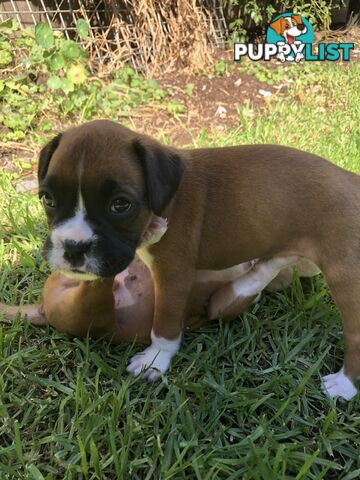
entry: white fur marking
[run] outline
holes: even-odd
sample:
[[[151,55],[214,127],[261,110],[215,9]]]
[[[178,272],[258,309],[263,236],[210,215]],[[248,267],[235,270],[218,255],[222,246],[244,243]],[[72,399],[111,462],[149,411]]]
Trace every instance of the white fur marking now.
[[[62,223],[53,230],[51,234],[51,240],[54,242],[60,241],[62,242],[66,240],[72,240],[76,242],[89,240],[93,237],[93,232],[89,224],[85,221],[83,213],[77,210],[76,215]]]
[[[80,191],[79,192],[78,203],[75,210],[75,215],[57,226],[52,231],[50,237],[52,243],[52,247],[49,256],[49,264],[52,269],[64,269],[69,268],[68,262],[63,258],[64,254],[64,240],[72,240],[76,242],[83,241],[87,241],[95,238],[94,233],[92,229],[85,219],[86,212],[83,200]]]
[[[127,372],[131,373],[137,376],[144,371],[144,378],[151,381],[157,380],[161,375],[167,371],[172,357],[176,354],[179,349],[182,335],[180,334],[178,338],[174,340],[168,340],[162,337],[157,337],[152,330],[151,333],[152,344],[140,353],[131,358],[130,362],[127,368]]]
[[[83,214],[84,217],[86,213],[86,211],[84,201],[81,192],[79,188],[78,199],[78,204],[76,210],[76,212],[79,212]]]
[[[232,287],[235,297],[247,297],[259,294],[278,274],[282,268],[293,265],[298,261],[299,257],[279,257],[263,262],[258,262],[250,272],[235,280]]]
[[[322,377],[322,391],[332,398],[341,397],[347,400],[351,400],[357,393],[357,389],[349,378],[344,372],[344,367],[339,372]]]
[[[256,259],[248,262],[242,263],[226,269],[222,270],[197,270],[197,281],[201,283],[214,282],[228,282],[232,281],[245,274],[250,270],[256,262]]]

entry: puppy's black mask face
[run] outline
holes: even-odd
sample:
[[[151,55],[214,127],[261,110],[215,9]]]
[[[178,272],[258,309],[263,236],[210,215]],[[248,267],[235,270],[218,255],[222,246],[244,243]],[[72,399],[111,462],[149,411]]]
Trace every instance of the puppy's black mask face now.
[[[96,121],[71,130],[54,138],[41,152],[38,171],[39,187],[39,194],[45,209],[50,229],[44,248],[45,255],[52,269],[69,271],[80,274],[93,274],[104,277],[115,275],[125,269],[133,259],[153,214],[160,216],[175,193],[180,183],[183,171],[183,164],[179,156],[169,149],[153,141],[139,135],[115,123],[107,121]]]

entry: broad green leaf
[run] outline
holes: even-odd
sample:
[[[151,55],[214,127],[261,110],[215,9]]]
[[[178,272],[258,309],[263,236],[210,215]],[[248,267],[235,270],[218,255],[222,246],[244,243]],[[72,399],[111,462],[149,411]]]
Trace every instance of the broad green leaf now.
[[[66,78],[62,78],[61,81],[61,87],[60,87],[63,91],[64,93],[68,93],[74,91],[74,84],[70,79]]]
[[[35,28],[35,35],[36,43],[40,46],[44,47],[45,48],[51,48],[54,44],[54,35],[52,30],[49,25],[48,25],[44,23],[38,23]]]
[[[62,80],[60,77],[56,76],[52,76],[48,78],[47,83],[48,87],[52,90],[62,89]]]
[[[10,64],[12,61],[12,57],[11,53],[6,50],[0,50],[0,67],[3,67]]]
[[[55,52],[48,61],[49,66],[51,71],[57,71],[65,67],[65,60],[62,54]]]
[[[61,46],[61,50],[64,56],[69,59],[78,59],[81,57],[82,53],[81,49],[76,43],[71,40],[64,40]]]
[[[89,26],[87,22],[83,19],[79,19],[76,24],[76,30],[79,36],[84,40],[88,40],[89,38]]]
[[[86,70],[84,66],[80,64],[72,64],[67,70],[66,76],[69,79],[75,84],[80,84],[85,82],[87,78],[87,74]]]
[[[18,22],[13,18],[8,18],[8,19],[1,23],[0,24],[0,32],[9,33],[16,30],[19,26]]]

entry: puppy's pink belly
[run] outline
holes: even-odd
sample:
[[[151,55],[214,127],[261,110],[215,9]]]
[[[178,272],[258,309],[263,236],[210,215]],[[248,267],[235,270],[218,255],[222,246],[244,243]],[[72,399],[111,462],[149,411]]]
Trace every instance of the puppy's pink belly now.
[[[150,332],[152,324],[154,308],[154,295],[152,279],[149,270],[137,258],[129,268],[114,277],[113,289],[116,325],[124,341],[132,341],[136,338],[144,343],[148,343],[150,339]]]
[[[126,287],[125,280],[129,276],[128,269],[127,269],[114,277],[113,292],[115,303],[115,309],[129,307],[135,304],[136,302],[132,293],[129,288]]]
[[[154,311],[154,293],[153,282],[149,270],[139,261],[135,261],[127,271],[122,272],[115,277],[113,284],[113,292],[115,304],[115,318],[119,334],[123,341],[132,341],[136,339],[144,343],[149,343]],[[184,325],[191,325],[191,319],[199,316],[203,318],[207,317],[207,308],[211,295],[218,289],[249,271],[252,267],[252,262],[248,262],[221,271],[199,270],[190,300],[188,314]]]
[[[114,280],[113,291],[115,303],[116,316],[118,324],[126,325],[131,324],[139,324],[144,317],[152,317],[154,309],[154,303],[153,282],[149,271],[143,264],[135,263],[133,267],[131,266],[126,270],[117,275]],[[210,297],[215,290],[249,271],[253,265],[250,261],[221,271],[199,270],[197,273],[197,280],[194,286],[190,301],[189,310],[189,316],[206,314],[206,308]]]

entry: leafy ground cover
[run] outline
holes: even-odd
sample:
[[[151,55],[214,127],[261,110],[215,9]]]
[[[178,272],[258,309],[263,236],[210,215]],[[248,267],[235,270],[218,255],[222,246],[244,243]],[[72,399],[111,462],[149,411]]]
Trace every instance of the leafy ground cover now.
[[[348,403],[328,400],[320,391],[320,376],[338,370],[342,363],[343,345],[340,316],[321,277],[302,283],[295,277],[292,287],[283,292],[265,295],[240,318],[229,324],[215,322],[197,333],[186,332],[184,346],[161,383],[148,384],[130,377],[124,372],[127,359],[139,346],[112,346],[102,341],[72,339],[49,328],[37,329],[18,320],[12,325],[0,323],[0,479],[201,479],[355,479],[360,477],[360,405],[359,397]],[[251,100],[237,102],[231,124],[212,122],[195,129],[199,117],[186,124],[189,106],[182,99],[183,112],[171,112],[172,124],[189,132],[189,143],[196,146],[267,142],[290,145],[319,154],[344,167],[360,173],[360,64],[312,64],[294,68],[254,66],[248,64],[236,66],[220,61],[212,74],[214,81],[250,77],[272,92],[259,103]],[[8,63],[3,68],[3,88],[0,94],[2,125],[14,115],[26,99],[30,101],[29,114],[35,117],[23,128],[6,125],[1,133],[4,148],[14,142],[34,149],[61,126],[100,116],[118,119],[123,105],[129,105],[126,123],[137,126],[139,106],[125,99],[147,90],[148,81],[126,70],[110,81],[95,79],[90,81],[91,71],[84,85],[66,95],[99,84],[96,96],[86,89],[86,101],[100,95],[98,105],[108,105],[109,110],[86,109],[83,103],[70,112],[62,110],[65,91],[48,87],[49,71],[35,68],[36,78],[43,78],[42,83],[10,77]],[[45,234],[44,216],[34,193],[20,193],[18,186],[24,159],[15,156],[18,166],[17,172],[3,171],[0,176],[0,302],[32,302],[38,300],[47,271],[39,250]],[[160,99],[144,98],[144,109],[154,103],[153,116],[173,97],[159,82]],[[186,96],[195,103],[200,79],[189,79]],[[173,135],[159,124],[156,137],[171,142]],[[122,95],[114,97],[114,85],[119,77]],[[64,78],[67,69],[60,68],[57,77]],[[35,156],[32,152],[28,162],[31,171]],[[35,32],[30,35],[32,46],[36,38]],[[9,85],[10,80],[16,83],[14,91]]]

